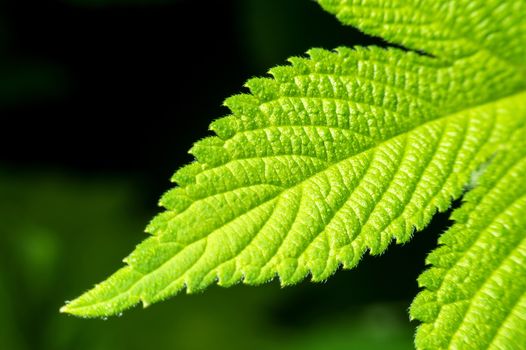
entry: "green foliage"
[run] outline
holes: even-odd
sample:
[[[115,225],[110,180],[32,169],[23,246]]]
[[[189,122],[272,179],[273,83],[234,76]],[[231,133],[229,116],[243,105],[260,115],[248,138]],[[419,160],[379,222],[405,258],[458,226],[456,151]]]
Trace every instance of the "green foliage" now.
[[[419,329],[416,340],[417,347],[425,349],[454,348],[473,348],[518,349],[526,344],[526,222],[526,183],[524,176],[526,172],[526,132],[521,128],[510,142],[505,152],[500,152],[477,182],[477,187],[466,196],[464,205],[452,214],[456,224],[440,238],[439,243],[443,245],[429,255],[426,261],[434,266],[422,274],[419,280],[420,285],[426,288],[414,301],[411,310],[411,316],[426,322]]]
[[[233,96],[224,102],[233,114],[211,123],[216,135],[197,142],[191,150],[197,161],[177,171],[173,178],[178,186],[166,193],[159,203],[167,209],[146,227],[151,235],[125,259],[126,266],[61,310],[79,316],[92,317],[116,314],[140,302],[145,306],[174,295],[184,288],[191,294],[215,282],[225,287],[240,282],[257,285],[278,277],[283,286],[296,283],[310,274],[313,281],[325,281],[339,266],[350,268],[356,265],[364,253],[381,254],[393,240],[404,244],[414,232],[423,229],[437,211],[444,211],[467,189],[475,187],[466,197],[466,203],[453,216],[457,222],[441,239],[441,246],[428,258],[433,267],[422,275],[420,282],[425,289],[415,300],[410,314],[425,323],[419,327],[416,342],[419,348],[475,347],[509,348],[525,342],[526,246],[524,232],[525,187],[524,148],[526,113],[526,2],[519,0],[404,1],[402,6],[389,1],[319,0],[320,4],[343,22],[418,52],[392,48],[339,48],[334,51],[310,49],[308,58],[289,58],[291,64],[270,70],[271,78],[252,78],[246,84],[251,93]]]

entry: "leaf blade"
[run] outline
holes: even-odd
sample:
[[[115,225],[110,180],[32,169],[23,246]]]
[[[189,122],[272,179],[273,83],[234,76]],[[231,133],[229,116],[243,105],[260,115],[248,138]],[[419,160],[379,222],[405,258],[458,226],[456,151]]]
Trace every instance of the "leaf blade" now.
[[[523,19],[523,15],[526,11],[526,2],[519,0],[509,0],[505,1],[495,0],[459,0],[455,1],[409,0],[402,1],[376,0],[369,1],[357,0],[317,0],[326,11],[336,15],[342,23],[354,26],[369,34],[379,36],[391,42],[396,43],[417,51],[424,51],[437,57],[454,60],[478,52],[485,51],[491,55],[518,67],[525,73],[524,68],[526,64],[526,24]]]
[[[419,277],[419,284],[426,289],[419,294],[411,307],[411,316],[424,322],[418,329],[415,342],[418,349],[467,348],[486,348],[490,349],[519,348],[526,342],[526,319],[524,315],[526,303],[526,221],[523,216],[526,211],[526,186],[523,180],[526,175],[525,130],[521,129],[515,136],[507,150],[499,154],[478,181],[478,186],[466,196],[466,203],[452,215],[457,223],[440,238],[441,247],[432,252],[426,261],[433,266]]]
[[[293,58],[293,65],[273,70],[274,79],[259,79],[248,82],[253,95],[241,95],[226,101],[235,114],[212,124],[220,135],[200,142],[191,150],[198,161],[175,175],[180,186],[162,198],[169,210],[153,220],[147,230],[153,234],[124,261],[129,265],[118,273],[126,282],[113,277],[63,308],[63,312],[90,317],[118,313],[140,301],[147,305],[169,297],[184,288],[189,292],[201,290],[215,281],[226,287],[241,280],[249,285],[263,283],[278,275],[283,285],[296,283],[310,273],[315,281],[327,279],[341,263],[346,269],[354,266],[366,250],[379,255],[394,238],[399,242],[407,241],[415,229],[423,229],[436,210],[446,210],[452,198],[460,195],[471,174],[524,120],[517,120],[504,113],[525,97],[519,92],[523,83],[514,68],[497,61],[482,61],[476,56],[450,63],[397,50],[364,49],[340,51],[312,50],[309,59]],[[473,94],[463,93],[465,87],[481,80],[496,83]],[[455,79],[457,92],[444,87],[444,76]],[[491,64],[494,68],[486,74],[481,68]],[[507,94],[511,97],[485,103]],[[474,137],[482,132],[486,138]]]

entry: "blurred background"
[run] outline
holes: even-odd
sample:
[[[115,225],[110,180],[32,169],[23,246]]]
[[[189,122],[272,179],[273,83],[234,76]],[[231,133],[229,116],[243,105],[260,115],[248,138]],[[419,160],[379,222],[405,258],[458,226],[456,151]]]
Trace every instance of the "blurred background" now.
[[[121,260],[145,237],[144,226],[157,211],[157,198],[171,186],[168,180],[174,171],[192,159],[187,153],[193,142],[208,135],[209,122],[228,113],[221,105],[224,98],[241,91],[245,79],[265,74],[272,65],[283,64],[288,56],[301,55],[310,47],[334,48],[340,45],[385,45],[382,41],[341,25],[311,0],[2,0],[0,8],[0,349],[252,349],[411,349],[415,324],[409,322],[407,310],[417,290],[416,276],[424,269],[424,259],[435,243],[438,235],[448,224],[445,214],[437,217],[428,231],[418,234],[410,246],[394,246],[381,257],[365,257],[357,270],[341,271],[322,285],[306,282],[282,290],[276,282],[260,287],[237,286],[229,289],[214,287],[199,295],[182,295],[144,310],[139,307],[109,320],[83,320],[57,313],[60,306],[122,266]]]

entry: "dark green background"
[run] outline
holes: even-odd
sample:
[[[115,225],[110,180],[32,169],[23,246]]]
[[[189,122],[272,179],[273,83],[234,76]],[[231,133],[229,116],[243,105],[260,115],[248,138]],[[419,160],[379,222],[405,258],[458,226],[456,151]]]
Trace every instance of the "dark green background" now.
[[[157,211],[157,198],[171,186],[168,180],[174,170],[192,159],[186,152],[194,141],[207,135],[209,122],[228,113],[221,105],[223,98],[239,92],[245,79],[260,75],[293,55],[302,55],[309,47],[333,48],[340,45],[385,45],[382,41],[344,27],[310,0],[260,0],[200,1],[184,0],[77,0],[45,1],[6,0],[0,3],[0,323],[0,349],[411,349],[415,324],[408,321],[407,309],[417,290],[416,278],[424,266],[424,258],[447,223],[445,214],[436,219],[429,230],[419,234],[409,246],[394,246],[381,257],[365,257],[358,269],[340,272],[323,284],[304,283],[283,289],[275,282],[259,287],[238,286],[228,289],[213,287],[200,295],[182,295],[144,310],[137,308],[109,320],[83,320],[57,313],[66,299],[73,298],[121,266],[121,261],[145,235],[142,228]]]

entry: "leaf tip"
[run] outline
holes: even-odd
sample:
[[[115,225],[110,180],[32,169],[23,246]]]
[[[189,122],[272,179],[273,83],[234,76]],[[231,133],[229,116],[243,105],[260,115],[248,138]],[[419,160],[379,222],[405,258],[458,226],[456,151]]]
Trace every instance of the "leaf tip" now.
[[[79,312],[78,308],[74,307],[76,306],[74,305],[76,300],[72,301],[74,302],[66,301],[62,307],[60,307],[59,312],[63,314],[67,314],[80,317],[88,317],[81,312]]]
[[[61,308],[60,306],[59,312],[62,313],[70,313],[68,307],[68,305],[67,304],[63,305]]]
[[[78,300],[76,299],[72,301],[68,300],[65,301],[63,306],[60,307],[59,312],[63,314],[65,314],[76,315],[75,308],[75,302]]]

